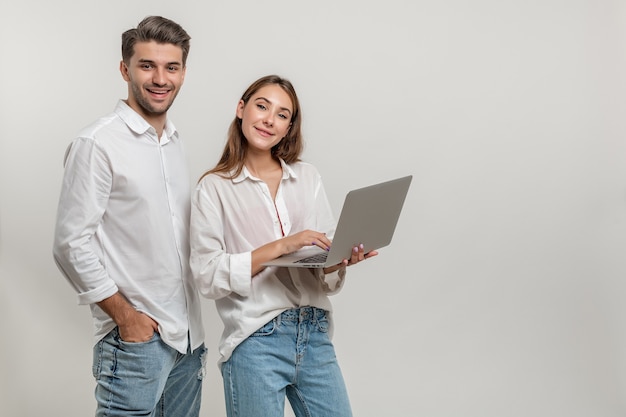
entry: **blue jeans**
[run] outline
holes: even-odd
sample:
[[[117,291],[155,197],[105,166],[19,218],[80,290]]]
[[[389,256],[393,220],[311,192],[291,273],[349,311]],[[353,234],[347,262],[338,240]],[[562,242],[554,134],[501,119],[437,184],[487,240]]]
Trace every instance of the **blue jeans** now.
[[[125,416],[180,417],[198,417],[200,408],[202,380],[205,372],[205,346],[200,346],[192,354],[189,350],[185,356],[164,343],[157,332],[149,342],[139,343],[129,343],[121,341],[117,327],[94,346],[93,365],[93,374],[97,383],[95,394],[97,402],[96,416],[101,417]]]
[[[229,360],[222,364],[221,368],[224,384],[227,415],[231,417],[284,417],[285,397],[289,400],[296,417],[348,417],[352,415],[346,388],[328,332],[328,321],[326,311],[310,307],[305,307],[285,311],[238,345]]]

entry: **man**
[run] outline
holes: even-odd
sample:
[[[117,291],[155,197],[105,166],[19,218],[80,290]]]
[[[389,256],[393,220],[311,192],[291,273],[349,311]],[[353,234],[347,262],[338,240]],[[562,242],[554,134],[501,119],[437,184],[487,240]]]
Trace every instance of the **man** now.
[[[167,113],[184,81],[190,37],[176,22],[152,15],[122,35],[122,57],[120,71],[128,86],[128,99],[119,101],[114,111],[83,130],[68,148],[65,158],[65,171],[58,210],[53,253],[58,267],[78,293],[79,304],[90,304],[95,327],[94,374],[96,381],[97,416],[198,416],[205,357],[204,337],[199,300],[188,266],[189,253],[188,230],[190,202],[190,184],[184,151],[175,127],[167,118]]]

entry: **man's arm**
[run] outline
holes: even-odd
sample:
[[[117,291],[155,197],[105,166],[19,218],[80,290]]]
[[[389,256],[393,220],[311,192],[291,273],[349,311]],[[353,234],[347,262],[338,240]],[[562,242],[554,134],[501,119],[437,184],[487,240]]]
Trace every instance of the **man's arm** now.
[[[128,302],[124,296],[118,292],[111,296],[97,303],[98,306],[109,315],[118,326],[120,335],[123,341],[128,342],[144,342],[149,341],[158,330],[158,323],[145,314],[138,311]]]
[[[112,175],[107,156],[99,146],[91,139],[79,137],[68,147],[64,162],[65,168],[57,212],[53,248],[53,255],[59,269],[78,293],[78,302],[82,305],[94,304],[114,294],[119,291],[101,261],[92,240],[99,226],[106,210],[112,184]]]

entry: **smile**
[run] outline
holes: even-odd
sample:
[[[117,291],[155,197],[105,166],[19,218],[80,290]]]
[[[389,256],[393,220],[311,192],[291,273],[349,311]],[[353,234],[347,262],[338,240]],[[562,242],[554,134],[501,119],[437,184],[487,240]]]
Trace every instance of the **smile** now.
[[[257,130],[258,134],[259,133],[263,136],[270,137],[268,136],[273,136],[273,133],[270,132],[259,128],[257,127],[254,128]]]
[[[169,88],[168,90],[161,90],[147,89],[148,92],[152,94],[159,95],[165,95],[169,93],[170,92]]]

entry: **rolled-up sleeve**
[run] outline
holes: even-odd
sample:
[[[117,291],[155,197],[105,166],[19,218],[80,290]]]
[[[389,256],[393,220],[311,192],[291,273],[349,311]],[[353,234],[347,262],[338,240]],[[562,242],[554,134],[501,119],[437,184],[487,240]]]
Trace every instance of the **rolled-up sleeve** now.
[[[220,200],[211,188],[203,187],[204,182],[197,187],[192,199],[191,210],[190,245],[190,266],[197,287],[200,294],[209,299],[219,299],[235,293],[241,296],[249,296],[251,289],[251,252],[246,252],[231,254],[225,252],[223,211],[218,208],[215,203]]]
[[[117,286],[109,276],[98,255],[99,244],[94,237],[102,219],[110,193],[112,177],[110,167],[106,156],[93,140],[78,138],[68,148],[64,160],[65,169],[57,213],[53,249],[53,256],[60,270],[78,293],[78,304],[91,304],[101,301],[117,292]]]
[[[343,267],[329,274],[325,274],[323,268],[317,268],[312,270],[317,279],[321,281],[322,287],[327,295],[333,295],[338,293],[342,288],[345,281],[346,273],[346,267]]]

